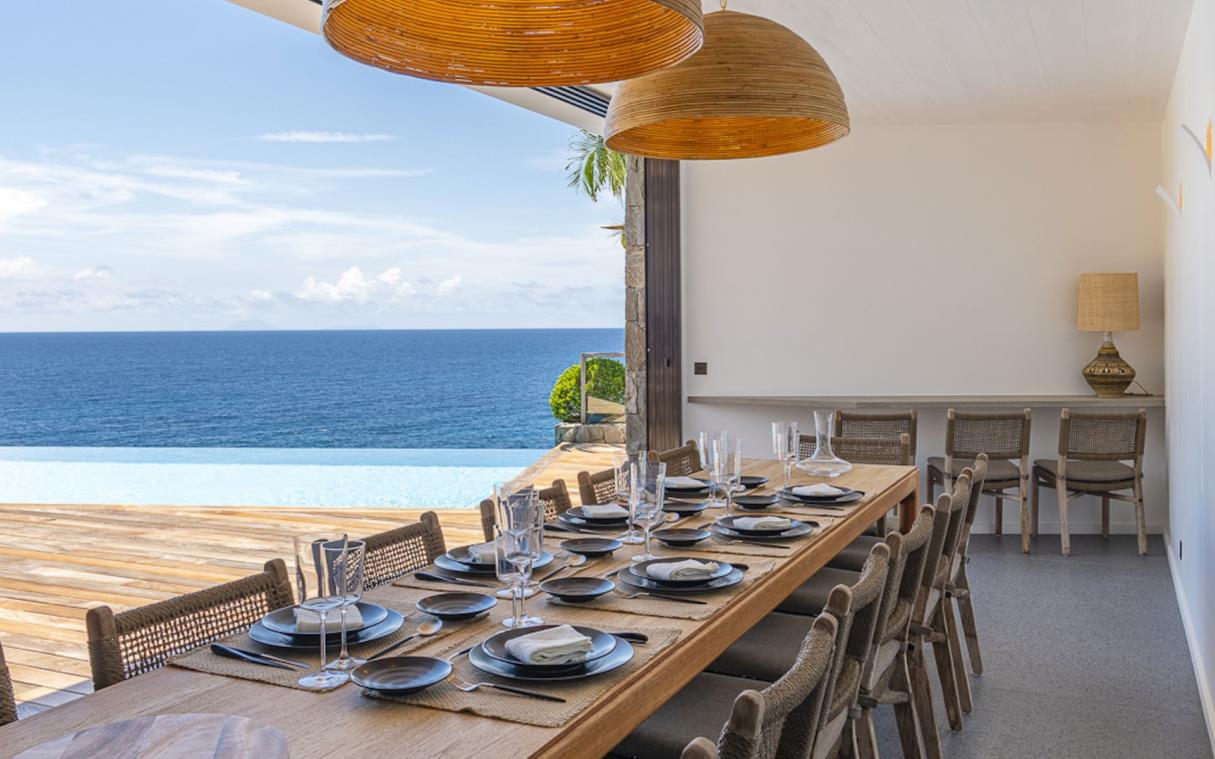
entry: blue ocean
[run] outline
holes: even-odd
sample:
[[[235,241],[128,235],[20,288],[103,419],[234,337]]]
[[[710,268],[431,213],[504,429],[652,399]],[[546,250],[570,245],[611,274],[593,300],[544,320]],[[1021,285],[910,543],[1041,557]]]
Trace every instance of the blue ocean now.
[[[493,481],[511,477],[551,447],[553,420],[547,398],[558,373],[578,361],[580,352],[623,350],[623,329],[570,330],[496,330],[0,334],[0,502],[210,505],[270,505],[466,507],[485,495]]]

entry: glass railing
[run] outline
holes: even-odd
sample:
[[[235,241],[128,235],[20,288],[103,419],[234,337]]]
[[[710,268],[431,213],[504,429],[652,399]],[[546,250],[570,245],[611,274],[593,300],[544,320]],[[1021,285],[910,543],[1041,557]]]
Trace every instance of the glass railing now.
[[[581,354],[580,365],[580,376],[581,424],[623,422],[625,417],[625,370],[624,353],[614,352],[590,352]]]

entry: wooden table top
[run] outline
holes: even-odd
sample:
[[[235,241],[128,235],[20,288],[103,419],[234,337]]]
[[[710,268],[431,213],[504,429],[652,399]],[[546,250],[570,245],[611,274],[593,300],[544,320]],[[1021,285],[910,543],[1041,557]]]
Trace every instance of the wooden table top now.
[[[650,623],[681,630],[681,638],[603,696],[590,708],[559,728],[535,727],[459,713],[364,699],[352,684],[325,695],[168,666],[0,729],[0,745],[14,753],[81,728],[139,716],[193,712],[238,715],[272,726],[288,735],[292,756],[392,756],[407,748],[410,755],[432,757],[601,757],[848,543],[889,510],[902,505],[904,519],[918,507],[918,477],[916,468],[859,465],[832,483],[865,491],[868,496],[845,516],[830,523],[813,540],[796,542],[788,557],[773,558],[776,568],[738,593],[721,613],[702,621],[648,617]],[[606,629],[624,629],[644,616],[574,607],[561,607],[586,625]],[[775,461],[748,461],[747,473],[765,475],[779,483],[782,467]],[[387,585],[373,592],[386,601],[408,590]],[[422,655],[443,645],[442,639],[415,652]],[[503,628],[482,620],[487,636]],[[818,478],[797,477],[798,484],[822,481]]]

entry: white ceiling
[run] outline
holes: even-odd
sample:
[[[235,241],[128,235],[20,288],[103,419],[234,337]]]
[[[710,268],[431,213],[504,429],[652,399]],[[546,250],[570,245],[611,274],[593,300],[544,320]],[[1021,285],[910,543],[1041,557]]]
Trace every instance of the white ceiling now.
[[[731,0],[730,9],[770,17],[802,35],[824,56],[843,86],[853,120],[860,123],[927,123],[1110,120],[1160,120],[1164,111],[1190,15],[1192,0]],[[706,13],[719,8],[717,0],[703,2]]]

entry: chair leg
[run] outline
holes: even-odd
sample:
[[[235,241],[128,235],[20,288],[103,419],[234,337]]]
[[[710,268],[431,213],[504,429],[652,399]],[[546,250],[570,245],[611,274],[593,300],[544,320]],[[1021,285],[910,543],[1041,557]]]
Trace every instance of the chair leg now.
[[[973,601],[966,569],[964,562],[957,581],[958,587],[966,591],[957,600],[962,627],[971,664],[971,669],[975,675],[981,675],[983,670],[981,655],[977,632],[977,626],[973,608]]]
[[[995,503],[995,535],[1003,535],[1003,504],[1004,498],[1000,495],[996,495],[994,499]]]
[[[908,670],[912,707],[915,711],[923,743],[924,754],[925,759],[941,759],[943,754],[939,731],[936,721],[932,693],[926,661],[924,648],[927,644],[923,636],[916,636],[908,653]]]
[[[1067,484],[1065,479],[1058,479],[1055,484],[1059,509],[1061,548],[1063,556],[1070,556],[1070,539],[1068,521],[1068,506],[1069,502]]]
[[[1142,480],[1137,477],[1134,489],[1135,499],[1136,522],[1138,537],[1138,552],[1141,557],[1147,555],[1147,539],[1145,515],[1145,507],[1142,488]]]
[[[1040,522],[1039,518],[1040,512],[1040,504],[1038,496],[1038,482],[1035,476],[1032,488],[1033,492],[1032,503],[1032,517],[1031,535],[1035,538],[1039,536],[1039,532]]]
[[[967,674],[961,650],[961,636],[955,610],[956,604],[954,599],[948,596],[942,599],[942,616],[945,624],[946,634],[946,641],[949,651],[960,710],[964,714],[970,714],[973,710],[973,702]]]
[[[942,598],[934,615],[932,629],[941,639],[932,643],[932,651],[937,670],[949,727],[956,732],[962,729],[962,713],[956,680],[954,676],[955,668],[953,664],[946,625],[944,619],[947,608],[946,599]]]
[[[1110,510],[1110,499],[1106,496],[1101,496],[1101,525],[1103,538],[1109,538]]]
[[[1021,536],[1022,552],[1027,555],[1030,553],[1030,529],[1029,504],[1026,495],[1025,483],[1022,481],[1019,491],[1020,498],[1019,505],[1020,527]]]
[[[903,755],[905,759],[922,759],[924,753],[921,744],[921,732],[915,708],[907,652],[903,651],[898,656],[894,664],[894,669],[889,686],[891,690],[907,694],[908,698],[906,702],[895,703],[893,707]]]
[[[862,709],[861,715],[855,722],[856,754],[859,759],[879,759],[879,753],[877,744],[875,723],[872,709]]]

